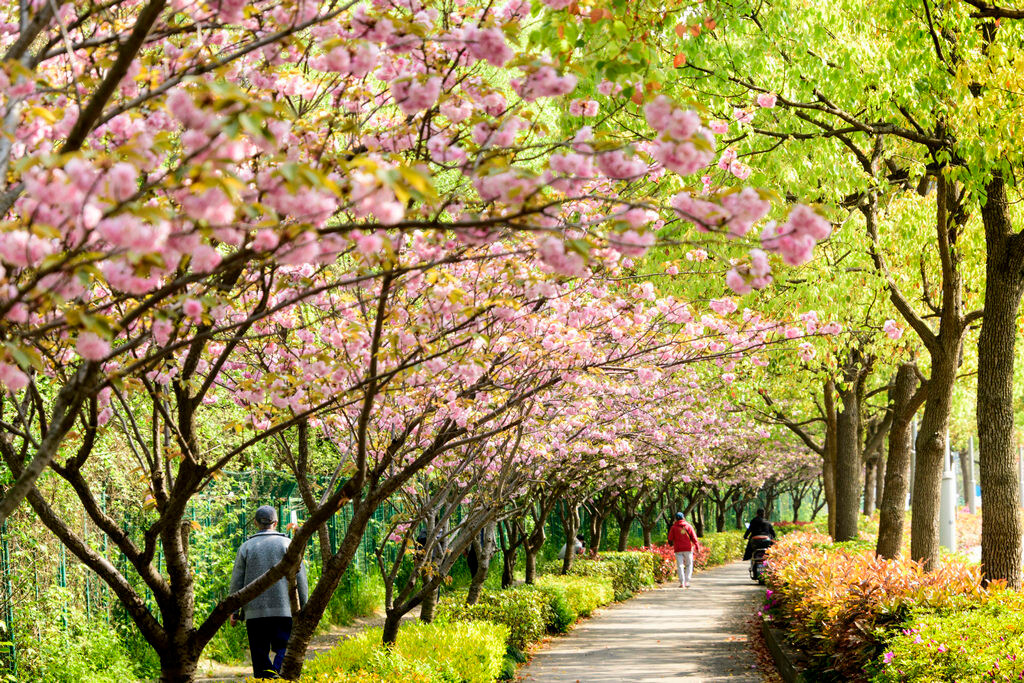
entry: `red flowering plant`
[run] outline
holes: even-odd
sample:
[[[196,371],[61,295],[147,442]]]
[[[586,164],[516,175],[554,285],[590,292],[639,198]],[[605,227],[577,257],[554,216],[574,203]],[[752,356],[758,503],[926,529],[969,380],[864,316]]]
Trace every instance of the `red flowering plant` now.
[[[651,553],[658,557],[659,561],[655,569],[655,579],[659,582],[664,582],[673,579],[676,575],[676,561],[673,546],[670,544],[652,545],[648,547],[642,547],[630,548],[631,551],[639,551]]]

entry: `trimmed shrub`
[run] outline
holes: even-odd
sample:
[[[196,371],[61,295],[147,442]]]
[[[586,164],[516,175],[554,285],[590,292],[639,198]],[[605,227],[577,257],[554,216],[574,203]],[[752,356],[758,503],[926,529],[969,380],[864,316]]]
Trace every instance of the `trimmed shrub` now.
[[[602,553],[596,558],[581,558],[574,561],[570,574],[576,576],[597,577],[611,580],[615,595],[615,601],[621,601],[627,599],[645,586],[653,585],[658,561],[651,553],[640,551],[629,551],[625,552]]]
[[[534,588],[547,596],[549,609],[545,613],[547,618],[546,629],[552,633],[567,633],[579,617],[578,611],[573,608],[569,601],[567,592],[563,586],[557,585],[541,585],[538,581]]]
[[[307,665],[303,680],[321,683],[356,683],[400,680],[418,683],[446,683],[452,681],[471,683],[491,683],[501,674],[508,630],[503,625],[491,623],[453,623],[449,624],[413,622],[401,626],[394,649],[387,649],[381,644],[382,628],[372,628],[344,641],[329,651],[320,655]]]
[[[539,640],[548,629],[548,624],[555,624],[558,619],[551,606],[552,595],[531,586],[520,586],[502,590],[483,590],[478,602],[473,605],[465,605],[465,593],[455,593],[442,597],[434,611],[438,622],[487,621],[504,625],[507,629],[507,643],[510,648],[523,651],[529,643]]]
[[[571,610],[579,617],[587,617],[597,608],[611,603],[614,599],[614,591],[611,580],[592,577],[574,576],[543,575],[537,578],[537,587],[542,590],[556,590],[562,592]]]
[[[622,564],[622,573],[628,573],[635,578],[635,587],[634,592],[646,586],[653,586],[656,582],[656,576],[659,562],[657,558],[646,551],[632,551],[600,553],[599,560],[607,562],[616,562]]]
[[[741,531],[726,531],[706,535],[699,539],[700,547],[694,557],[694,566],[698,569],[702,569],[723,564],[741,559],[746,546],[746,542]]]
[[[946,556],[936,571],[927,574],[919,563],[903,559],[889,560],[875,557],[873,549],[860,542],[831,545],[825,535],[794,533],[782,539],[768,551],[768,572],[766,576],[771,617],[779,619],[796,646],[809,655],[816,681],[864,681],[869,663],[882,654],[883,641],[894,631],[902,627],[914,609],[926,608],[947,610],[975,606],[987,595],[980,586],[979,568],[958,557]]]

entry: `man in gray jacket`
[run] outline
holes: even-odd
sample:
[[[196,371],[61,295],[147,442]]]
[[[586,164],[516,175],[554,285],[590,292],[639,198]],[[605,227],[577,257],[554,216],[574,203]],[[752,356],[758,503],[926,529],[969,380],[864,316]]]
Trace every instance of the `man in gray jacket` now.
[[[281,668],[292,625],[291,601],[286,578],[282,578],[243,607],[255,679],[277,678]],[[277,515],[273,506],[263,505],[255,512],[255,522],[260,531],[246,540],[238,550],[231,579],[230,592],[238,591],[268,571],[282,559],[290,542],[289,537],[277,531]],[[307,577],[304,563],[301,563],[296,579],[299,608],[305,605],[308,593]],[[232,626],[237,622],[237,615],[231,615]],[[276,654],[272,663],[269,657],[271,650]]]

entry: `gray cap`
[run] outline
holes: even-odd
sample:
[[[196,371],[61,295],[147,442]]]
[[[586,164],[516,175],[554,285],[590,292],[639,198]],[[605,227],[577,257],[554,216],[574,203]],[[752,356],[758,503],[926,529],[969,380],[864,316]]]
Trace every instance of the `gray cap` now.
[[[277,514],[275,508],[269,505],[263,505],[256,510],[255,516],[255,520],[258,524],[267,525],[278,521]]]

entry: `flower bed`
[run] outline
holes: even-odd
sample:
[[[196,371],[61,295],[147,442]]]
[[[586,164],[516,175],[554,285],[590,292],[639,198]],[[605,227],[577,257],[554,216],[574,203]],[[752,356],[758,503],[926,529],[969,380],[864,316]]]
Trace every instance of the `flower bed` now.
[[[1000,590],[989,596],[974,609],[950,611],[916,610],[907,621],[907,627],[896,631],[885,644],[883,653],[873,664],[874,683],[898,683],[904,681],[955,681],[962,683],[1021,680],[1024,676],[1024,594]]]
[[[886,638],[905,628],[914,610],[962,610],[977,606],[987,594],[980,587],[979,568],[956,556],[945,557],[938,571],[926,574],[920,564],[909,560],[887,560],[875,557],[871,543],[830,544],[828,537],[818,534],[794,533],[783,538],[768,553],[768,615],[786,629],[794,644],[810,657],[815,681],[866,681],[869,667],[882,656]]]

